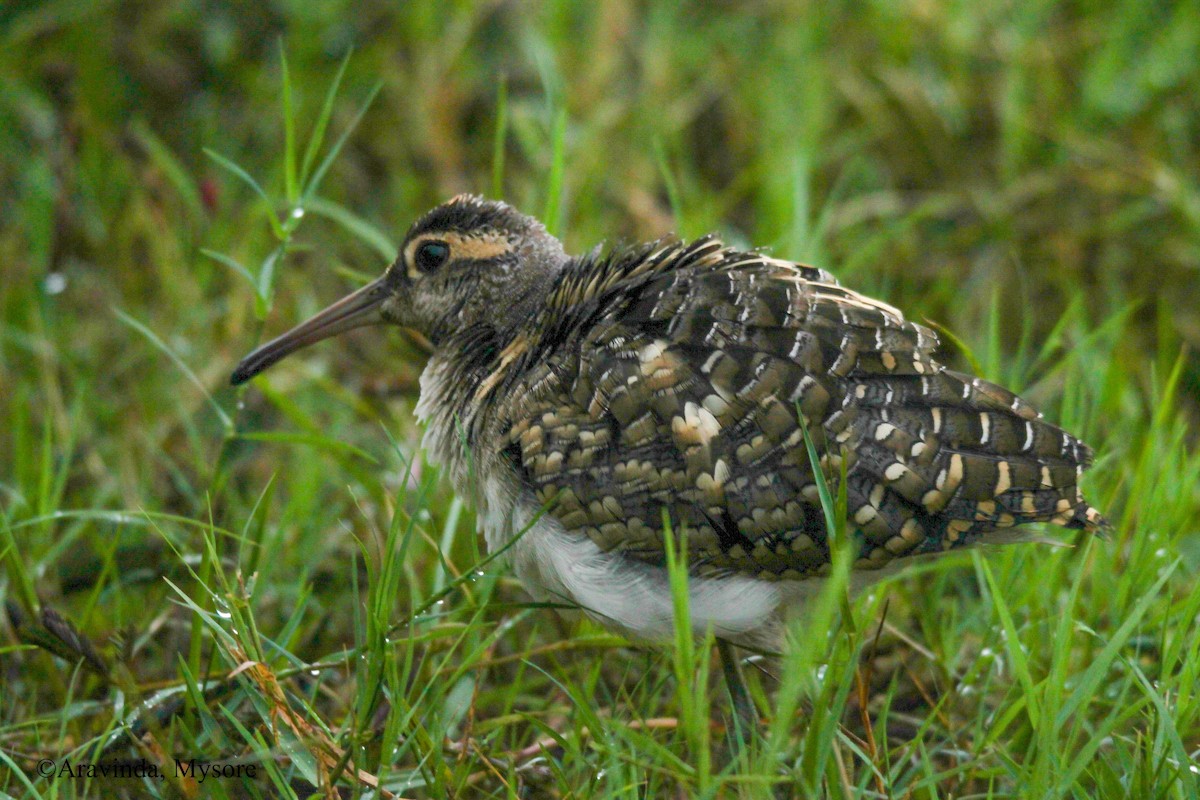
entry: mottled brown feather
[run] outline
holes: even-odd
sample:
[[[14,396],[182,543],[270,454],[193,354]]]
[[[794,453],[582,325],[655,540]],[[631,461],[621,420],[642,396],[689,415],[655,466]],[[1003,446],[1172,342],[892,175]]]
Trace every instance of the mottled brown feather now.
[[[584,532],[602,548],[660,564],[664,558],[660,518],[665,507],[676,526],[686,526],[693,564],[702,572],[748,574],[772,580],[808,578],[829,569],[827,535],[797,410],[802,413],[834,487],[845,460],[849,521],[859,544],[858,568],[880,568],[894,558],[962,546],[990,531],[1036,521],[1092,529],[1103,522],[1079,492],[1078,477],[1092,457],[1086,445],[1043,419],[1024,401],[997,385],[948,370],[934,359],[937,336],[890,307],[841,287],[824,271],[730,249],[711,237],[687,244],[669,239],[606,257],[588,257],[571,262],[555,282],[540,318],[532,320],[480,387],[476,400],[491,404],[490,419],[497,420],[504,450],[523,481],[568,531]]]

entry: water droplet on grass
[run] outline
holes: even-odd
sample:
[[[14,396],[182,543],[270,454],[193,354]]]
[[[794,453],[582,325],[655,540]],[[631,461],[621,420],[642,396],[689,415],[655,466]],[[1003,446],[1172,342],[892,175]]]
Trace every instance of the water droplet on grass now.
[[[49,295],[57,295],[61,293],[66,289],[68,281],[64,273],[58,272],[51,272],[45,278],[43,284],[45,292]]]

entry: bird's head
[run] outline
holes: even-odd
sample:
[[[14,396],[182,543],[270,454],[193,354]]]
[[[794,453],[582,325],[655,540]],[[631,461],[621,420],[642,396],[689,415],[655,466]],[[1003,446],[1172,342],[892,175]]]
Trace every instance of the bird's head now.
[[[456,331],[484,323],[500,330],[510,329],[528,318],[567,259],[561,244],[540,222],[501,202],[463,194],[429,211],[410,227],[397,257],[381,277],[323,310],[310,319],[252,352],[240,363],[231,377],[234,385],[245,382],[288,355],[325,338],[365,325],[389,323],[413,329],[436,345]]]

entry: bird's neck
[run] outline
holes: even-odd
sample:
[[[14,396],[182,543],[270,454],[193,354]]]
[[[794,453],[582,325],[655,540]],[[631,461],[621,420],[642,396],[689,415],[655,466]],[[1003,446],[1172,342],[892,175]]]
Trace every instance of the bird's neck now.
[[[449,468],[454,484],[463,492],[469,488],[471,471],[477,471],[498,453],[485,452],[484,444],[500,441],[507,404],[522,392],[522,377],[554,343],[566,303],[555,294],[573,259],[547,268],[537,279],[527,274],[518,286],[488,287],[460,310],[459,322],[442,330],[434,342],[434,352],[421,377],[421,390],[416,415],[426,426],[424,446],[432,461]],[[483,298],[492,298],[488,303],[479,304]]]
[[[522,365],[516,362],[526,353],[532,340],[529,327],[502,329],[481,323],[467,326],[451,333],[438,343],[420,378],[420,396],[415,415],[426,427],[424,447],[433,462],[448,467],[457,487],[464,490],[473,466],[495,454],[482,452],[481,443],[489,440],[488,434],[496,426],[494,395]]]

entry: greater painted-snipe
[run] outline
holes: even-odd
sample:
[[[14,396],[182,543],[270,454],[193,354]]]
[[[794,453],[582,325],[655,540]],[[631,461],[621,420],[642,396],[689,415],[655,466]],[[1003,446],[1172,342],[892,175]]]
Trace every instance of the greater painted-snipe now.
[[[444,465],[459,493],[473,501],[489,548],[510,544],[513,569],[535,595],[576,604],[605,625],[639,639],[663,640],[673,633],[673,608],[665,565],[664,530],[686,531],[692,625],[730,644],[772,644],[785,611],[811,594],[831,566],[830,540],[802,427],[807,427],[834,492],[844,473],[856,584],[867,583],[914,558],[980,542],[1019,541],[1012,527],[1041,521],[1091,531],[1104,522],[1082,496],[1078,480],[1092,458],[1088,446],[1042,418],[1027,402],[993,383],[948,369],[935,360],[936,334],[885,304],[842,287],[825,271],[727,247],[711,235],[689,243],[669,238],[600,255],[571,256],[539,222],[503,203],[462,195],[432,210],[412,225],[397,258],[383,276],[249,355],[232,375],[238,385],[300,348],[358,326],[388,323],[415,329],[432,344],[432,354],[421,378],[417,415],[426,425],[424,444],[432,461]],[[745,704],[727,643],[721,650],[736,703]]]

